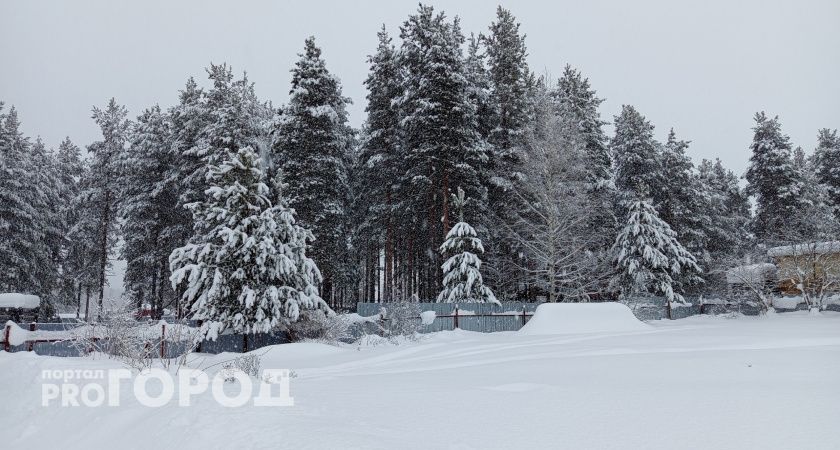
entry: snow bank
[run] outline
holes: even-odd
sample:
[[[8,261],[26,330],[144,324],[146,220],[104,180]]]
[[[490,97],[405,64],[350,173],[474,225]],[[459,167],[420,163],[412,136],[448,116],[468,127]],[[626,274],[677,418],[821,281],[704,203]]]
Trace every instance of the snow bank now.
[[[9,329],[9,344],[13,346],[17,346],[25,343],[28,337],[28,331],[21,328],[15,323],[11,321],[7,321],[4,328],[10,328]],[[3,331],[3,337],[0,339],[5,340],[5,329]]]
[[[651,328],[637,319],[626,305],[618,303],[546,303],[538,306],[534,315],[518,333],[529,335],[541,335],[579,333],[614,332],[643,331]]]
[[[33,295],[29,295],[17,293],[0,293],[0,308],[25,308],[32,309],[37,308],[40,304],[40,297]]]

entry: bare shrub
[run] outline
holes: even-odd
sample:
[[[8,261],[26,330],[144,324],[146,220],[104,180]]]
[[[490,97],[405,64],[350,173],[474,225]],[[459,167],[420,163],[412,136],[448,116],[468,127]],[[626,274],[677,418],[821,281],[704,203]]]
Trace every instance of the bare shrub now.
[[[104,312],[100,322],[85,325],[71,330],[71,341],[81,355],[87,355],[99,353],[118,360],[130,368],[140,371],[151,368],[157,361],[163,368],[169,368],[174,361],[166,356],[172,352],[166,348],[174,343],[183,343],[183,347],[175,361],[178,366],[185,364],[186,358],[196,347],[198,340],[198,330],[182,324],[166,324],[162,322],[151,323],[137,320],[134,311],[129,305],[125,307],[111,307]]]
[[[329,343],[344,342],[350,340],[350,323],[344,316],[331,313],[326,313],[322,310],[303,311],[299,320],[287,326],[287,330],[292,341],[313,340]]]
[[[382,329],[384,337],[388,338],[392,340],[399,337],[416,340],[422,327],[420,316],[421,312],[418,304],[410,302],[396,302],[386,304],[381,310],[383,321]]]
[[[259,356],[253,353],[249,353],[238,357],[225,363],[222,367],[221,372],[225,382],[235,382],[235,372],[241,372],[253,377],[257,377],[259,374],[261,366],[261,360]]]

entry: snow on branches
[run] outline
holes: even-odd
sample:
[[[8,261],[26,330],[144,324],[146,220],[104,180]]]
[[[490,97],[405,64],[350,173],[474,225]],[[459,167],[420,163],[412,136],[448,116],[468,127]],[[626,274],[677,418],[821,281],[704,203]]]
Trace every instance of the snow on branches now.
[[[173,288],[183,288],[183,298],[190,306],[195,318],[205,321],[202,331],[211,340],[226,329],[248,333],[266,332],[277,325],[296,321],[304,309],[329,309],[318,293],[316,285],[321,281],[321,275],[315,264],[306,254],[307,246],[313,239],[311,232],[295,223],[294,213],[278,193],[278,204],[271,205],[269,187],[262,181],[263,175],[257,164],[258,157],[250,147],[244,147],[217,164],[210,164],[207,177],[209,185],[204,202],[190,204],[196,226],[196,233],[192,242],[174,251],[170,257]],[[277,190],[283,186],[278,182]]]

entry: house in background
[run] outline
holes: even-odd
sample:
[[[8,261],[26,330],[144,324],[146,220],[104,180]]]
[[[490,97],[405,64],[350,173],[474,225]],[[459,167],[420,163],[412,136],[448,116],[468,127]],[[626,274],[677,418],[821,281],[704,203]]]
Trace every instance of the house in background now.
[[[778,270],[779,290],[786,295],[800,295],[802,287],[810,291],[840,292],[840,241],[827,241],[823,242],[804,243],[772,248],[768,250],[768,255],[773,261]]]

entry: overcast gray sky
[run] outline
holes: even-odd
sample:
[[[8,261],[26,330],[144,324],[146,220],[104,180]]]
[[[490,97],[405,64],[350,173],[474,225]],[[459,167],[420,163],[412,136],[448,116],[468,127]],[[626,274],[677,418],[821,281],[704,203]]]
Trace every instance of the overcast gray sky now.
[[[753,114],[760,109],[781,117],[784,131],[810,152],[815,145],[817,128],[840,128],[840,1],[696,1],[678,5],[676,1],[503,1],[523,25],[532,70],[559,75],[567,62],[580,69],[605,100],[601,115],[610,120],[623,104],[633,104],[654,123],[661,139],[673,125],[680,138],[692,140],[691,157],[719,157],[740,175],[746,169]],[[279,105],[287,99],[291,68],[307,35],[315,35],[330,70],[342,79],[345,93],[355,101],[349,112],[356,127],[364,120],[364,80],[367,70],[366,56],[376,48],[376,32],[383,22],[396,38],[401,22],[417,8],[416,1],[303,1],[291,2],[229,1],[0,1],[0,99],[19,108],[25,134],[43,137],[48,146],[56,146],[66,134],[81,146],[98,138],[98,131],[90,117],[91,106],[104,104],[112,95],[129,108],[132,117],[151,104],[173,105],[188,75],[204,80],[207,63],[227,61],[239,72],[246,69],[260,96]],[[484,32],[493,19],[497,3],[474,1],[432,1],[436,8],[461,17],[464,31]]]

